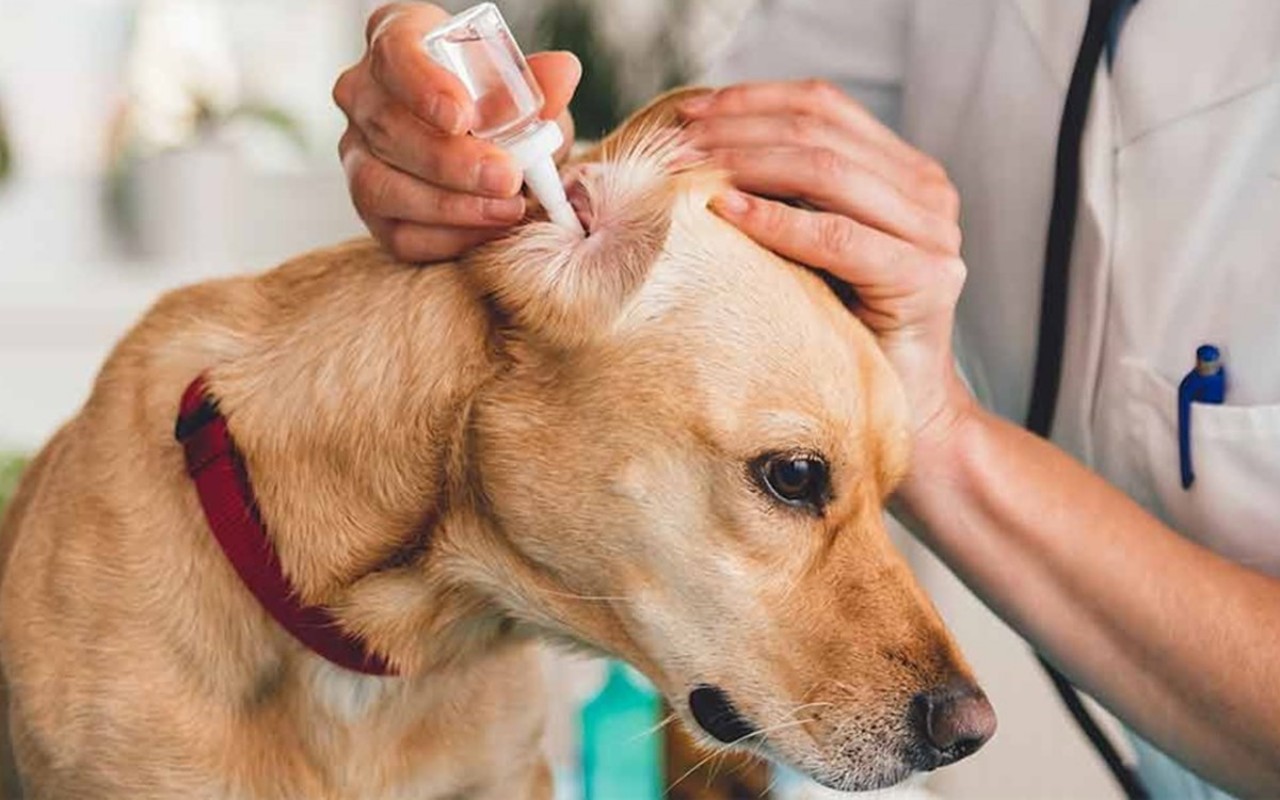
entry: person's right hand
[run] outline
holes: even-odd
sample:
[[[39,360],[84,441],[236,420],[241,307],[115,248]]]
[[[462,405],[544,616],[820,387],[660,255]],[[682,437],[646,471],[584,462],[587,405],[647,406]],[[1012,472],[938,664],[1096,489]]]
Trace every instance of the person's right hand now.
[[[461,82],[427,55],[422,43],[426,33],[449,17],[449,13],[429,3],[401,2],[385,5],[372,14],[366,28],[367,51],[359,62],[342,73],[333,89],[334,100],[347,117],[349,125],[340,142],[339,150],[356,210],[375,237],[395,256],[404,261],[428,262],[448,259],[498,235],[524,215],[524,201],[518,193],[523,179],[503,149],[468,135],[475,109]],[[557,119],[566,130],[566,142],[572,142],[572,125],[565,110],[581,75],[581,65],[571,53],[549,52],[529,56],[528,62],[546,97],[543,118]]]

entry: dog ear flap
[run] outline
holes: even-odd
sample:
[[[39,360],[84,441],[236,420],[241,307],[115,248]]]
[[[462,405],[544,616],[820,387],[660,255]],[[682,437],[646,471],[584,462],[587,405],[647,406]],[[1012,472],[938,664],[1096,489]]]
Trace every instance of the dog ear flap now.
[[[670,178],[682,168],[677,104],[707,90],[685,89],[667,93],[631,116],[618,129],[566,167],[571,201],[589,224],[587,240],[551,224],[528,225],[509,237],[477,250],[466,259],[465,269],[516,328],[532,339],[555,348],[570,348],[583,345],[606,332],[637,289],[643,284],[666,242],[675,188]]]
[[[696,97],[712,93],[713,89],[706,87],[681,87],[667,91],[633,113],[611,133],[571,159],[571,163],[589,163],[603,161],[612,154],[624,152],[635,145],[637,141],[663,128],[680,128],[683,123],[677,110],[679,105]]]

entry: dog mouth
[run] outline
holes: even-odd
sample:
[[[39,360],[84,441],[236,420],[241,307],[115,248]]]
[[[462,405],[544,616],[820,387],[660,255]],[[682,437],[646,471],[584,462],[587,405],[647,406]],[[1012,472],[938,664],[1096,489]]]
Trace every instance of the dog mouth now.
[[[695,720],[702,729],[714,738],[725,744],[732,744],[756,733],[756,728],[737,709],[723,690],[714,685],[702,685],[692,690],[688,697],[689,708]]]
[[[813,780],[824,787],[843,792],[856,792],[876,790],[896,785],[914,774],[926,772],[959,759],[977,747],[966,744],[954,753],[927,752],[923,743],[901,743],[888,738],[843,751],[836,760],[847,764],[826,768],[802,767],[784,752],[774,751],[763,739],[763,732],[737,708],[725,690],[713,684],[701,684],[691,690],[687,699],[689,711],[699,727],[718,742],[727,745],[743,744],[748,739],[763,747],[768,755],[803,771]]]

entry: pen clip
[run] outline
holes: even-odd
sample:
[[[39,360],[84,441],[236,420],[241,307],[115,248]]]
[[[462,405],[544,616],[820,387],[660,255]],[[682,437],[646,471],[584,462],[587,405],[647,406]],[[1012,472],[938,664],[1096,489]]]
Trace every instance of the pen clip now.
[[[1191,449],[1191,416],[1194,403],[1211,404],[1220,404],[1224,402],[1226,386],[1226,372],[1223,366],[1219,349],[1212,345],[1203,345],[1196,350],[1196,366],[1180,381],[1178,395],[1178,428],[1179,460],[1181,483],[1184,490],[1189,489],[1195,480]]]

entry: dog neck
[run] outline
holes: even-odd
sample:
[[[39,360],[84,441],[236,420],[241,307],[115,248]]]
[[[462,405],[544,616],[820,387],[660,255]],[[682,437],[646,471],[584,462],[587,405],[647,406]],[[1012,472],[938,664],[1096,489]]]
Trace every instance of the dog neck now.
[[[225,418],[217,408],[217,398],[210,394],[204,376],[197,377],[184,393],[175,428],[175,438],[182,444],[188,473],[195,486],[210,532],[247,589],[273,618],[298,641],[327,660],[346,669],[372,675],[394,674],[382,658],[368,650],[362,641],[346,635],[326,607],[302,604],[280,565],[275,548],[262,523],[251,485],[244,474],[243,457],[228,431]]]
[[[330,608],[346,631],[362,639],[402,675],[475,654],[512,633],[491,601],[467,582],[471,563],[453,542],[489,536],[481,517],[468,511],[465,446],[471,405],[481,388],[503,368],[489,312],[458,266],[444,265],[415,270],[394,264],[371,244],[353,244],[263,275],[246,350],[208,369],[208,385],[241,452],[261,515],[283,570],[302,603]]]
[[[671,132],[654,128],[602,170],[584,172],[584,190],[600,214],[588,241],[566,236],[552,225],[529,226],[503,242],[469,256],[467,262],[412,270],[393,263],[368,243],[317,255],[283,267],[259,279],[258,329],[245,339],[251,349],[209,370],[209,381],[239,448],[284,571],[304,604],[331,607],[349,632],[363,638],[398,671],[411,670],[431,652],[436,660],[475,650],[454,641],[489,643],[514,628],[502,622],[512,611],[544,632],[566,616],[551,600],[557,588],[531,586],[546,575],[530,565],[503,562],[521,559],[487,515],[467,443],[473,409],[493,384],[519,382],[522,395],[538,395],[574,354],[587,351],[643,282],[667,237],[676,185],[669,177],[681,150]],[[712,172],[689,177],[690,182],[715,180]]]

